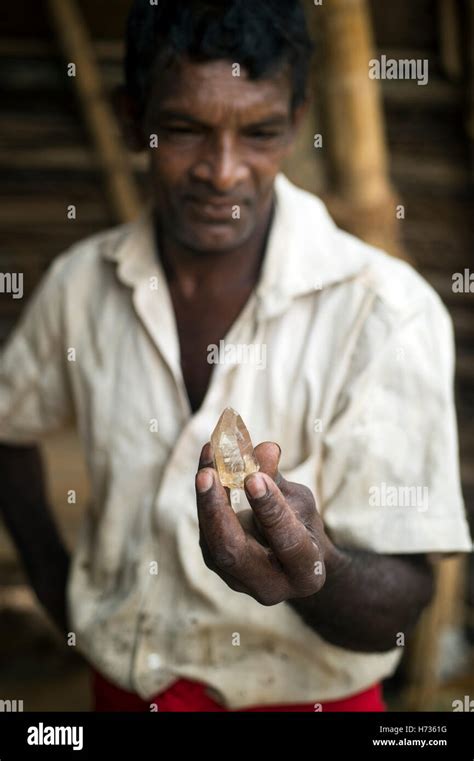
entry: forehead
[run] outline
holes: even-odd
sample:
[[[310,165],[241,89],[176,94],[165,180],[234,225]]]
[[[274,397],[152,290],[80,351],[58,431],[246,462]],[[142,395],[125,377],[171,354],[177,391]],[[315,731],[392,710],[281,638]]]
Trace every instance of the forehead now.
[[[240,73],[235,63],[223,60],[199,63],[183,59],[164,70],[155,69],[154,85],[151,90],[148,108],[150,113],[171,112],[187,113],[194,118],[216,123],[227,117],[242,122],[278,115],[288,115],[290,110],[291,86],[288,68],[285,66],[261,79],[251,81],[244,67],[240,67]]]

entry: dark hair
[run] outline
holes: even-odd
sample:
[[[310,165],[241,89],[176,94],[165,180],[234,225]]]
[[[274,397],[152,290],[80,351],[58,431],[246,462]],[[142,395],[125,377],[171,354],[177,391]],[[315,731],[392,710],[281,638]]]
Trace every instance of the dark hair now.
[[[134,0],[128,19],[126,38],[127,44],[125,70],[127,90],[137,99],[142,113],[145,108],[151,87],[154,67],[158,58],[166,67],[183,55],[195,61],[204,61],[224,59],[241,64],[253,80],[266,77],[287,61],[290,66],[292,81],[292,109],[305,99],[308,74],[313,46],[309,36],[303,9],[299,0],[158,0],[158,4],[151,4],[149,0]]]

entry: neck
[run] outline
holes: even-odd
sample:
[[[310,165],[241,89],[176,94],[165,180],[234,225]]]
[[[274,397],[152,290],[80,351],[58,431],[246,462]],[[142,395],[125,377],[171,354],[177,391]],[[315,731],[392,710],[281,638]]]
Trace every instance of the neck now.
[[[252,288],[258,281],[264,256],[268,236],[273,216],[273,203],[250,239],[237,248],[224,252],[198,252],[184,246],[166,234],[160,224],[158,213],[155,217],[155,229],[163,268],[169,285],[183,296],[189,298],[198,292],[216,296],[244,288]]]

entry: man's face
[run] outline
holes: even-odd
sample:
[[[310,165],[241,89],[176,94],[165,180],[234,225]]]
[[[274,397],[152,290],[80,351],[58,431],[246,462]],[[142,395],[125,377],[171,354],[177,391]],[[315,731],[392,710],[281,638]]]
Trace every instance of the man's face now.
[[[151,176],[156,211],[162,230],[176,242],[197,252],[214,253],[232,250],[245,243],[266,219],[271,208],[273,184],[283,159],[290,149],[298,119],[290,113],[291,84],[285,68],[271,78],[251,82],[242,68],[240,76],[233,76],[232,63],[225,61],[198,63],[183,60],[159,76],[149,98],[144,121],[145,140],[154,134],[158,134],[158,148],[150,148]]]

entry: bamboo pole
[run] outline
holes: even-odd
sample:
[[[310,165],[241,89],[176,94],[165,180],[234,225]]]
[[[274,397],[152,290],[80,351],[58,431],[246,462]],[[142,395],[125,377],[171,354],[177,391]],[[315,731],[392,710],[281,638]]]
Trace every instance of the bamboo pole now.
[[[76,65],[76,76],[72,78],[74,82],[88,129],[94,143],[100,164],[104,173],[108,192],[114,212],[120,222],[130,222],[137,217],[141,209],[140,195],[128,161],[126,149],[121,138],[115,117],[105,95],[100,73],[89,34],[75,0],[48,0],[49,12],[66,60]]]
[[[388,154],[384,131],[384,120],[379,83],[369,77],[369,61],[376,56],[369,10],[366,0],[325,0],[321,5],[308,6],[310,21],[319,51],[317,78],[319,109],[319,116],[323,127],[329,190],[326,200],[331,212],[339,224],[370,243],[381,246],[394,255],[407,258],[399,241],[397,214],[398,201],[389,179]]]
[[[445,629],[462,621],[461,605],[463,582],[466,570],[464,557],[452,557],[439,560],[435,569],[436,591],[433,601],[423,614],[408,650],[405,665],[408,684],[403,696],[403,710],[416,711],[428,710],[432,707],[439,685],[439,676],[440,636]]]
[[[462,78],[463,68],[461,31],[460,20],[460,7],[457,0],[438,0],[438,11],[437,15],[441,62],[445,72],[451,80],[458,81]]]
[[[468,46],[468,57],[467,64],[468,68],[467,77],[467,105],[466,128],[467,134],[470,141],[471,176],[474,175],[474,0],[469,0],[467,7],[467,20],[468,28],[467,32]]]
[[[368,7],[365,0],[325,0],[320,10],[321,30],[321,41],[323,48],[323,76],[321,80],[324,118],[328,125],[327,140],[330,153],[332,179],[339,194],[347,201],[362,206],[374,205],[392,198],[393,194],[388,178],[388,164],[383,125],[383,117],[379,87],[377,83],[369,78],[369,60],[375,57]]]

